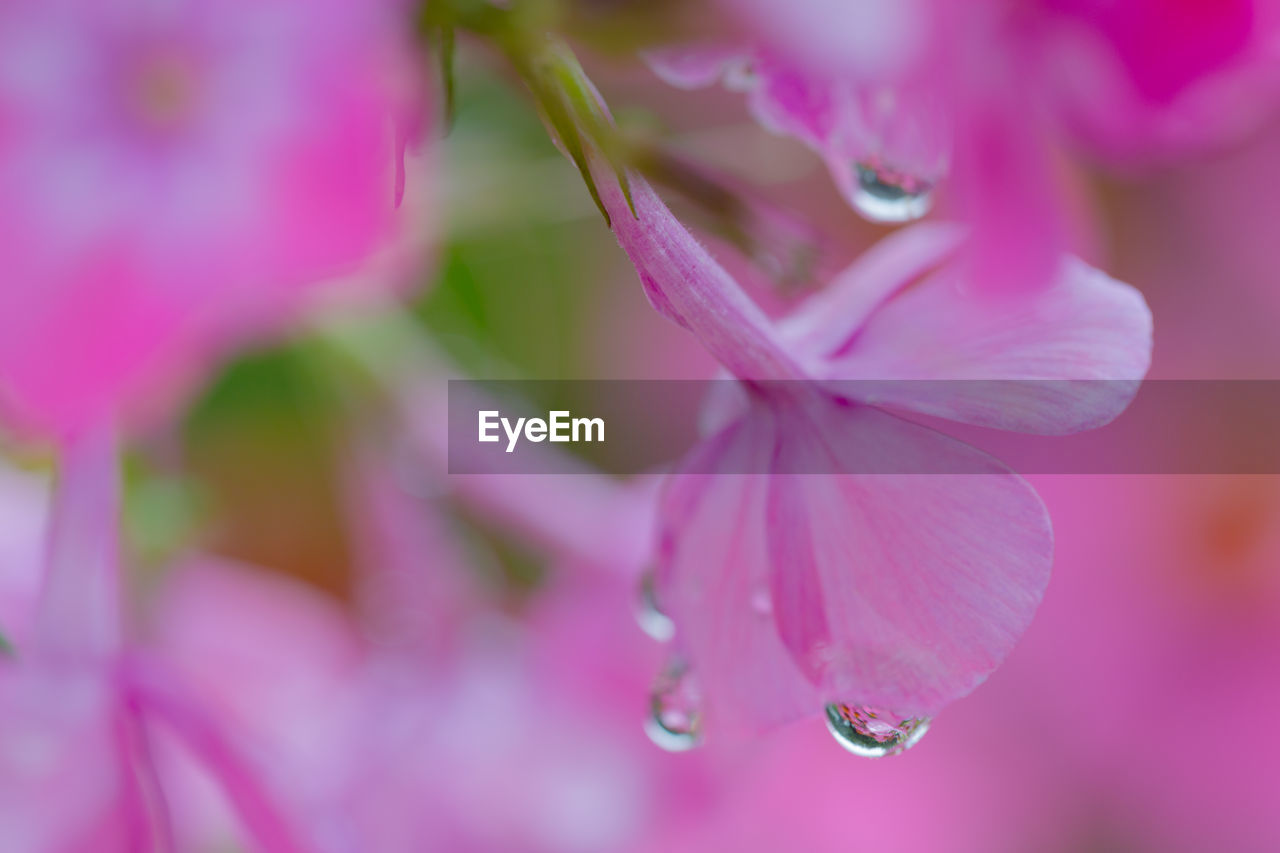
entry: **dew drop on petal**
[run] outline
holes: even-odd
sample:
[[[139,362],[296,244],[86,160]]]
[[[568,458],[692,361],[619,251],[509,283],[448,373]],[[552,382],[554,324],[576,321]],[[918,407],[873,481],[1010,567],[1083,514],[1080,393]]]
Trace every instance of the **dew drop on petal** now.
[[[901,753],[913,746],[927,732],[930,722],[928,718],[905,718],[884,711],[863,706],[839,703],[826,705],[825,712],[827,728],[843,747],[854,754],[864,757],[875,758]]]
[[[658,747],[671,752],[687,751],[702,743],[702,717],[700,688],[694,675],[686,662],[682,658],[674,657],[664,668],[655,681],[650,698],[650,714],[645,723],[646,734]]]
[[[661,610],[657,600],[655,579],[652,572],[644,572],[639,583],[635,613],[636,620],[642,630],[653,639],[662,642],[670,641],[675,635],[675,625],[672,619]]]
[[[852,191],[851,204],[862,216],[871,221],[882,223],[899,223],[912,221],[922,217],[931,209],[933,194],[932,184],[910,176],[899,175],[878,167],[864,163],[854,163],[856,184]]]

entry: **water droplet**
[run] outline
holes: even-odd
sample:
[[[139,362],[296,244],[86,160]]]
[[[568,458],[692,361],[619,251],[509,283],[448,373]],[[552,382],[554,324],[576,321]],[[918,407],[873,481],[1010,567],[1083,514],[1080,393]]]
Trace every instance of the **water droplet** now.
[[[637,622],[643,631],[653,639],[662,642],[670,641],[675,635],[675,625],[672,619],[662,611],[657,601],[655,580],[652,572],[647,572],[640,577],[635,614]]]
[[[694,748],[702,742],[701,692],[697,680],[683,658],[676,657],[671,660],[655,680],[650,697],[650,714],[645,723],[646,734],[658,746],[667,751],[678,752]]]
[[[920,740],[928,729],[930,720],[926,718],[906,718],[880,710],[856,705],[834,703],[826,706],[825,713],[827,728],[843,747],[854,754],[864,757],[876,758],[903,752]]]
[[[928,212],[932,204],[932,184],[914,177],[898,174],[882,168],[862,163],[854,163],[854,170],[857,184],[852,193],[851,203],[860,214],[869,220],[882,223],[898,223],[912,221],[920,218]]]

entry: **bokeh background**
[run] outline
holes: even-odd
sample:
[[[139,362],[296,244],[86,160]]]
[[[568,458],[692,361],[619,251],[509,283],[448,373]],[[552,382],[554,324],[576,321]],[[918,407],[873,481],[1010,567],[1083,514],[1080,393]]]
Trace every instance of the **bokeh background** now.
[[[408,605],[400,628],[425,632],[444,650],[384,682],[358,728],[388,732],[363,781],[387,811],[365,804],[368,820],[386,831],[385,849],[489,850],[1264,851],[1280,848],[1280,484],[1275,477],[1034,477],[1055,522],[1057,555],[1052,582],[1036,620],[1009,660],[976,693],[948,708],[914,750],[882,761],[859,760],[837,747],[819,716],[753,740],[669,755],[648,742],[642,726],[662,652],[633,621],[634,579],[624,568],[572,560],[452,492],[446,479],[398,456],[368,385],[326,345],[305,335],[238,357],[200,392],[177,429],[158,429],[137,444],[126,471],[126,518],[142,632],[163,641],[173,653],[251,667],[290,731],[305,730],[366,677],[318,656],[362,655],[386,639],[355,625],[369,603],[359,580],[371,552],[360,520],[373,503],[352,493],[352,447],[377,446],[399,529],[422,539],[395,552],[438,582]],[[554,147],[520,85],[492,54],[464,40],[459,45],[455,122],[437,149],[436,243],[406,320],[469,376],[498,378],[707,378],[717,367],[690,336],[654,313],[572,167]],[[1075,249],[1144,293],[1157,320],[1153,378],[1280,378],[1280,123],[1270,123],[1225,147],[1143,173],[1115,173],[1063,154],[1059,176],[1072,201]],[[805,219],[824,236],[821,263],[837,269],[888,231],[862,221],[839,197],[820,161],[800,144],[761,131],[734,94],[670,90],[638,62],[585,54],[586,65],[624,124],[647,128]],[[704,239],[776,311],[803,295],[811,280],[776,281],[708,232]],[[236,582],[173,580],[175,557],[195,550],[246,566]],[[235,585],[278,590],[281,615],[251,621]],[[425,847],[396,847],[391,834],[406,812],[420,816]],[[201,627],[200,609],[224,608],[236,631]],[[651,412],[655,435],[672,428],[661,411]],[[1189,446],[1223,438],[1188,435]]]

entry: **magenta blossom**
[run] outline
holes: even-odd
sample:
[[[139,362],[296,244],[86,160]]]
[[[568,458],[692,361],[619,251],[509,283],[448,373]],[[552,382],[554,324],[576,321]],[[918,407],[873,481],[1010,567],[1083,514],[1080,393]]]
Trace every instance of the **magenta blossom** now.
[[[412,79],[395,24],[399,2],[189,0],[172,3],[18,0],[0,7],[0,259],[5,273],[0,299],[0,407],[19,424],[46,432],[69,433],[124,406],[132,416],[178,390],[206,360],[287,317],[320,281],[348,273],[392,236],[398,187],[397,155],[416,120],[404,113]]]
[[[922,720],[973,689],[1001,662],[1028,624],[1047,584],[1052,548],[1049,519],[1029,484],[989,456],[879,407],[1026,432],[1061,434],[1105,423],[1125,407],[1137,384],[1096,395],[1091,384],[930,383],[931,393],[915,396],[906,382],[899,394],[870,405],[825,382],[837,378],[916,379],[1139,379],[1149,366],[1152,319],[1138,293],[1073,259],[1062,259],[1054,285],[1033,293],[993,298],[972,293],[965,266],[949,260],[963,244],[953,230],[920,226],[878,246],[777,330],[673,217],[641,177],[631,176],[635,218],[615,184],[601,190],[618,235],[657,310],[690,330],[744,385],[738,408],[718,406],[715,429],[668,482],[662,504],[656,604],[674,620],[679,661],[659,683],[654,712],[679,704],[678,725],[755,729],[830,708],[831,724],[865,752],[902,746]]]
[[[783,6],[751,0],[722,0],[724,8],[747,32],[721,44],[658,51],[649,61],[665,80],[684,87],[704,86],[723,78],[728,86],[745,91],[753,114],[766,127],[802,140],[822,156],[846,198],[871,220],[890,222],[913,220],[928,211],[936,187],[949,177],[956,211],[974,227],[969,250],[975,281],[991,289],[1051,283],[1070,228],[1060,204],[1053,140],[1060,138],[1116,162],[1146,163],[1241,135],[1275,101],[1280,74],[1274,41],[1279,23],[1268,4],[1249,0],[1151,0],[1114,4],[1045,0],[1034,3],[860,0],[852,5],[813,0]]]
[[[50,851],[174,849],[166,799],[148,744],[159,731],[167,732],[204,766],[236,809],[247,830],[263,851],[298,851],[297,834],[223,728],[190,701],[164,671],[151,665],[124,642],[119,595],[117,540],[119,493],[114,443],[101,432],[72,441],[65,452],[56,499],[50,515],[42,589],[27,601],[27,626],[10,657],[0,662],[0,846],[7,850]],[[5,566],[0,571],[20,571],[22,566]]]

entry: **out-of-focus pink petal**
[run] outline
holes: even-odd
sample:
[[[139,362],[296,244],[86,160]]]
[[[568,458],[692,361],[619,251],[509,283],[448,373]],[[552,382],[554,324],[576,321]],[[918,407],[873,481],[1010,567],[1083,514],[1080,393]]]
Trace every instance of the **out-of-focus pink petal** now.
[[[1071,257],[1062,261],[1055,284],[1031,293],[981,296],[970,292],[963,263],[950,264],[880,307],[822,370],[829,379],[920,380],[876,384],[871,403],[905,408],[961,422],[1032,433],[1061,434],[1099,426],[1113,419],[1130,401],[1150,363],[1153,319],[1140,293]],[[1131,380],[1127,382],[1084,381],[968,382],[955,380]]]
[[[46,538],[46,525],[49,512],[49,488],[44,478],[11,467],[0,460],[0,633],[16,646],[23,645],[33,614],[40,587]]]
[[[127,691],[145,719],[165,724],[219,782],[259,849],[273,853],[301,853],[313,849],[305,840],[306,833],[264,782],[264,775],[246,759],[242,752],[190,697],[166,679],[158,669],[134,664],[127,670]]]
[[[808,298],[779,322],[788,342],[806,358],[826,359],[846,347],[877,308],[951,255],[964,238],[964,230],[958,226],[938,223],[923,223],[893,233],[862,253],[854,263],[841,273],[823,290]]]
[[[866,77],[871,75],[890,76],[913,62],[926,42],[932,23],[928,15],[928,0],[796,0],[783,4],[762,0],[718,0],[727,13],[756,38],[788,56],[792,61],[817,71]]]
[[[750,51],[741,46],[723,45],[693,45],[667,48],[645,52],[644,58],[649,67],[665,82],[678,88],[691,89],[703,88],[718,83],[734,64],[743,62]]]
[[[965,250],[973,289],[998,294],[1035,290],[1052,283],[1066,247],[1066,226],[1047,142],[1035,124],[1026,119],[1031,107],[1009,91],[996,90],[975,97],[958,119],[952,181],[961,217],[971,229]]]
[[[283,707],[301,699],[318,703],[332,701],[361,660],[361,645],[336,603],[288,578],[226,561],[200,558],[171,571],[155,603],[155,643],[170,659],[191,664],[184,676],[193,688],[221,704],[216,709],[244,722],[261,713],[263,698],[275,696]],[[304,740],[310,730],[300,724],[291,731],[276,733]]]
[[[104,427],[72,440],[64,448],[48,536],[43,585],[31,637],[31,654],[66,660],[100,660],[116,652],[120,642],[120,584],[118,544],[120,485],[114,431]]]
[[[73,853],[86,849],[117,853],[151,848],[150,824],[142,802],[126,728],[137,724],[117,703],[114,683],[93,667],[54,668],[21,662],[0,664],[0,849]]]
[[[0,189],[0,260],[7,273],[0,295],[0,404],[7,418],[24,428],[64,436],[122,408],[130,418],[154,418],[214,360],[245,341],[277,330],[334,277],[346,274],[395,235],[393,118],[400,110],[409,72],[395,25],[401,5],[393,0],[357,4],[320,0],[269,8],[239,0],[176,4],[163,15],[152,15],[131,4],[19,2],[0,7]]]
[[[466,624],[473,618],[482,601],[475,573],[463,544],[450,532],[440,507],[430,500],[411,495],[394,476],[390,461],[371,450],[364,450],[349,467],[348,482],[353,557],[359,572],[358,594],[365,630],[375,642],[415,653],[429,664],[445,663],[455,654]]]
[[[1257,0],[1132,0],[1119,4],[1102,4],[1085,0],[1049,0],[1043,4],[1050,15],[1060,16],[1059,26],[1085,25],[1094,36],[1105,43],[1125,70],[1135,89],[1147,100],[1167,103],[1188,87],[1236,60],[1255,34]]]

